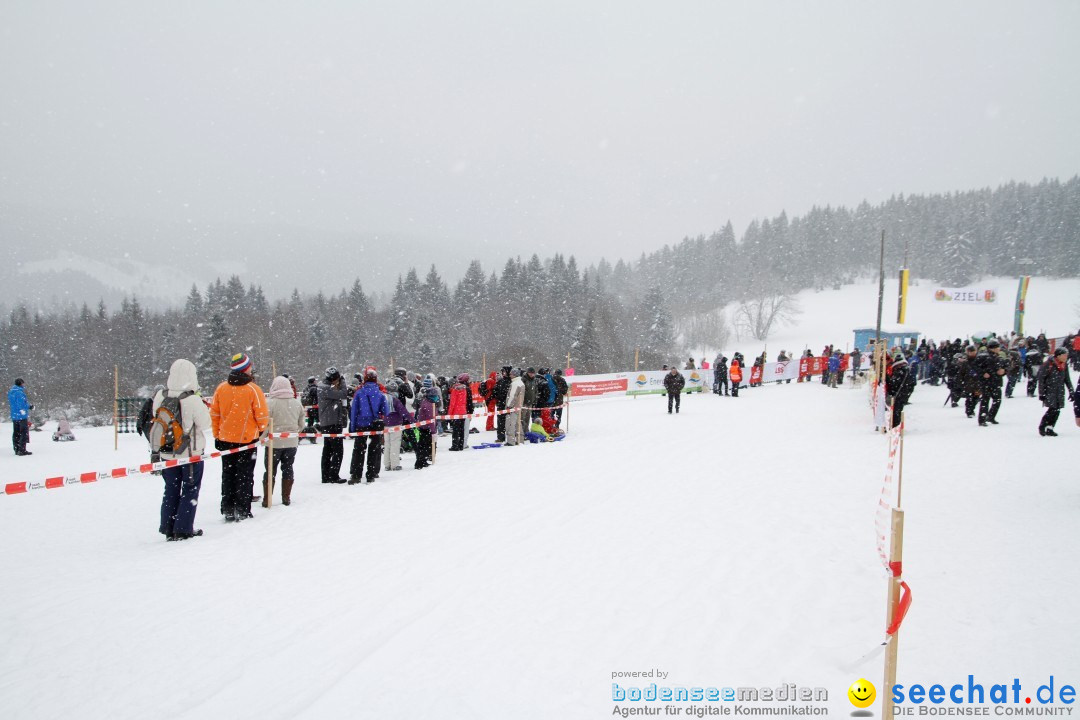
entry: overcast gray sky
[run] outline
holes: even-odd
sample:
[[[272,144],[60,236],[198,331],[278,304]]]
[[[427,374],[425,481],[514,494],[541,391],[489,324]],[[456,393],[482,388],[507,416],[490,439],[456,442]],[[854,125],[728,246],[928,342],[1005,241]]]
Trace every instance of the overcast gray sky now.
[[[0,6],[0,188],[4,201],[164,220],[266,222],[477,243],[493,261],[533,251],[630,257],[734,220],[738,234],[753,217],[803,212],[813,205],[877,202],[896,192],[933,192],[1080,172],[1080,2],[527,2],[16,2],[4,0]],[[404,262],[425,262],[399,247]]]

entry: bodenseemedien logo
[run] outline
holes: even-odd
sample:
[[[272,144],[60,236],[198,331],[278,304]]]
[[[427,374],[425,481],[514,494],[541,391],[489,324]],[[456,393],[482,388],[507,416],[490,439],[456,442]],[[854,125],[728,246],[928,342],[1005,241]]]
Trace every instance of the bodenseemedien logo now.
[[[643,715],[662,715],[701,718],[725,715],[754,716],[827,716],[828,691],[821,687],[808,687],[790,683],[774,687],[739,687],[708,685],[659,685],[654,682],[643,686],[627,685],[611,682],[611,698],[615,705],[612,714],[624,717]],[[613,678],[627,675],[636,676],[640,674],[613,672]]]

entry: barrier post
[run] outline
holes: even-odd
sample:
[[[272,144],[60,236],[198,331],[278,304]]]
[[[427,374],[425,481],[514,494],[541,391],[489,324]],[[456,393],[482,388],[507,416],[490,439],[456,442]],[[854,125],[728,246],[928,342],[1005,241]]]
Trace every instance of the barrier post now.
[[[565,405],[564,412],[566,419],[566,426],[565,428],[568,432],[569,426],[570,396],[572,392],[572,386],[568,386],[568,391],[563,401]],[[567,360],[566,369],[569,370],[571,361],[571,355],[569,351],[567,354]]]
[[[901,416],[898,466],[897,473],[897,496],[896,505],[891,512],[890,553],[889,559],[890,567],[887,606],[886,627],[891,628],[898,608],[901,592],[904,527],[904,512],[901,507],[904,436],[904,412]],[[882,718],[891,718],[893,713],[892,688],[896,680],[898,657],[899,627],[887,640],[883,688],[883,697]]]
[[[114,447],[114,451],[118,451],[118,439],[119,431],[118,427],[119,397],[119,380],[118,365],[114,365]]]
[[[486,362],[486,352],[482,354],[482,365],[481,382],[485,381],[487,377]]]
[[[637,374],[639,366],[639,348],[635,348],[634,365],[634,372]],[[637,396],[636,394],[632,396],[636,400]]]
[[[269,509],[272,505],[274,486],[274,463],[273,444],[274,440],[273,436],[274,428],[273,418],[269,418],[268,433],[268,443],[266,447],[267,457],[266,461],[267,471],[267,480],[264,492],[264,507]]]
[[[883,699],[882,718],[892,718],[893,712],[892,689],[896,681],[898,656],[899,628],[887,640],[887,644],[882,695]],[[891,517],[890,566],[894,568],[901,567],[903,551],[904,510],[893,507]],[[889,578],[886,627],[892,626],[899,602],[901,591],[902,571],[898,571]]]

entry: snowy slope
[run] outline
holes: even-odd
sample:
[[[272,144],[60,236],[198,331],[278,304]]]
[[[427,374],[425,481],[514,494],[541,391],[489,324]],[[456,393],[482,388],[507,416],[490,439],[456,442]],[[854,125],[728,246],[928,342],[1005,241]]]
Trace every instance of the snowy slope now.
[[[803,291],[796,296],[802,311],[792,322],[774,329],[765,343],[732,333],[727,354],[740,349],[747,358],[756,356],[766,344],[771,358],[782,348],[798,354],[807,346],[817,352],[826,344],[850,349],[853,339],[853,329],[857,327],[874,327],[876,321],[878,286],[876,280],[844,286],[839,290]],[[926,279],[910,287],[905,327],[920,331],[926,337],[938,340],[979,332],[1007,333],[1013,329],[1013,315],[1018,278],[985,278],[973,285],[997,290],[998,303],[987,305],[971,305],[935,302],[932,295],[938,286]],[[1026,305],[1025,332],[1032,335],[1045,331],[1049,337],[1063,336],[1080,328],[1080,279],[1054,279],[1037,277],[1031,280]],[[895,325],[897,306],[897,278],[886,278],[882,321],[886,325]],[[730,326],[737,304],[726,305],[725,312]]]
[[[873,522],[887,452],[884,438],[871,432],[865,391],[810,383],[764,387],[735,398],[685,397],[682,415],[667,416],[661,398],[582,401],[572,407],[568,440],[543,446],[440,452],[432,469],[386,474],[372,486],[324,486],[317,482],[318,446],[301,446],[293,506],[256,511],[255,519],[231,527],[216,512],[219,463],[209,462],[197,524],[206,537],[168,544],[156,533],[160,479],[147,476],[0,498],[0,692],[5,718],[598,718],[611,716],[611,672],[662,668],[670,685],[775,686],[788,682],[828,689],[833,712],[850,713],[844,690],[861,675],[880,684],[881,659],[849,667],[882,640],[885,581],[874,547]],[[1037,437],[1038,402],[1022,397],[1006,401],[999,427],[978,428],[957,410],[941,408],[942,389],[919,388],[911,405],[905,461],[906,577],[916,595],[901,644],[900,682],[963,681],[969,672],[990,682],[1080,679],[1076,516],[1080,505],[1075,466],[1080,430],[1063,417],[1058,440]],[[126,435],[117,454],[109,431],[84,429],[75,444],[53,444],[35,433],[30,459],[0,454],[4,481],[111,467],[141,456],[139,440]]]

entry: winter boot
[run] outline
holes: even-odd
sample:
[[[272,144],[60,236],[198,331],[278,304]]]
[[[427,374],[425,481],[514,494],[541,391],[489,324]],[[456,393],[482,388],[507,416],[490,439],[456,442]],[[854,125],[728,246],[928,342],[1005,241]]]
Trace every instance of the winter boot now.
[[[283,478],[282,485],[282,504],[286,506],[290,505],[291,501],[291,492],[294,481],[292,478],[288,479]]]

